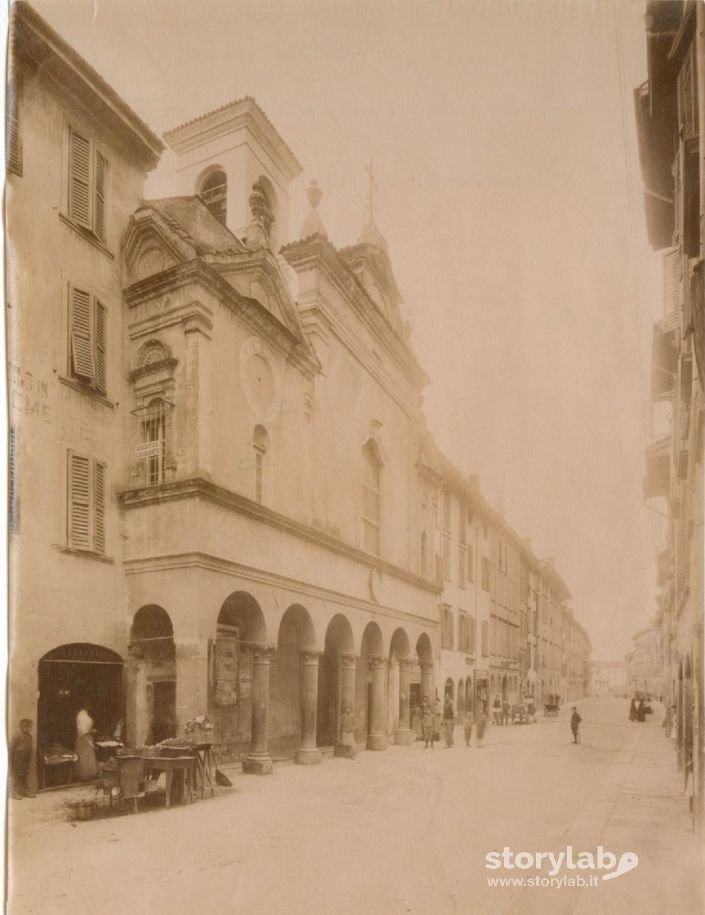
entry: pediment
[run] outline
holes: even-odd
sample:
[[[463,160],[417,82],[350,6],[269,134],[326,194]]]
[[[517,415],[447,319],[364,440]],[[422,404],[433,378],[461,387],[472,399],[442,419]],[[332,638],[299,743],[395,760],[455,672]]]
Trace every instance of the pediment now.
[[[304,336],[297,308],[290,295],[287,284],[281,274],[279,265],[269,252],[259,251],[246,257],[233,258],[227,263],[213,264],[227,282],[242,295],[255,301],[272,315],[292,333],[302,340]]]
[[[164,271],[178,264],[192,259],[195,255],[193,248],[175,234],[159,216],[147,208],[136,212],[131,219],[125,239],[125,264],[128,285],[148,278]]]

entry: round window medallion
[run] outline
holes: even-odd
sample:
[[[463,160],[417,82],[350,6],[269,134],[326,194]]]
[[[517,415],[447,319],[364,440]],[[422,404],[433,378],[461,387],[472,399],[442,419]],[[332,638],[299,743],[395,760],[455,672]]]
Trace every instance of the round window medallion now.
[[[240,372],[241,382],[249,405],[257,417],[266,422],[271,422],[279,413],[281,406],[281,385],[278,373],[275,369],[275,360],[258,337],[251,337],[243,345],[240,358]]]

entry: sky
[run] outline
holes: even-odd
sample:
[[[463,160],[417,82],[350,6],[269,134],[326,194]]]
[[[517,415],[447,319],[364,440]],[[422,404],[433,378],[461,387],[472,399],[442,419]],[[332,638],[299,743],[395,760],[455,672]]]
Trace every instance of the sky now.
[[[621,658],[655,611],[655,556],[666,536],[660,506],[643,502],[644,449],[654,429],[649,399],[651,328],[661,309],[661,261],[647,243],[635,131],[633,89],[647,78],[643,1],[503,0],[458,2],[274,0],[35,0],[33,5],[112,85],[157,133],[241,96],[253,95],[298,157],[305,172],[291,186],[291,238],[295,237],[308,208],[304,190],[314,176],[324,190],[319,212],[334,245],[353,244],[360,232],[366,209],[366,163],[372,159],[378,188],[374,216],[387,241],[417,354],[432,380],[424,395],[427,421],[439,443],[462,471],[479,473],[483,491],[542,558],[551,556],[573,595],[573,607],[591,635],[594,659]]]

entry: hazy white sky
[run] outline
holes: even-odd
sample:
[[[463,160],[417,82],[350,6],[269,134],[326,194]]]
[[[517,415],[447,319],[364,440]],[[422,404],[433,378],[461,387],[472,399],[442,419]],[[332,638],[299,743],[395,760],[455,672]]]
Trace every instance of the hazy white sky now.
[[[595,658],[621,657],[655,610],[655,553],[664,536],[662,521],[642,502],[643,452],[650,433],[649,393],[651,325],[660,308],[660,261],[646,242],[632,100],[632,89],[646,78],[644,2],[575,0],[424,2],[276,0],[35,0],[34,5],[157,132],[246,94],[254,95],[299,158],[305,173],[292,187],[292,237],[306,212],[305,185],[315,176],[325,192],[320,211],[332,241],[341,246],[357,240],[365,208],[365,162],[373,158],[379,187],[376,219],[386,236],[419,357],[433,380],[426,397],[427,420],[442,446],[463,470],[480,472],[484,493],[503,502],[507,518],[521,534],[532,538],[538,556],[552,556],[574,595],[574,607],[592,636]]]

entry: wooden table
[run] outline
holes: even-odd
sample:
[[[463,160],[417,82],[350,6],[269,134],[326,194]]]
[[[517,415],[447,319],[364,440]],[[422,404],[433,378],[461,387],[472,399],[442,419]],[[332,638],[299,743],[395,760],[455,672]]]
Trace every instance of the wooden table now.
[[[194,776],[195,756],[181,756],[177,757],[143,757],[145,770],[165,772],[166,780],[166,808],[170,808],[171,796],[171,791],[174,773],[181,773],[181,803],[191,802],[192,796]]]
[[[203,743],[190,746],[194,753],[195,771],[195,780],[194,789],[198,790],[198,784],[200,781],[201,795],[201,799],[205,799],[206,790],[210,790],[211,797],[214,797],[215,775],[216,765],[211,743]]]

